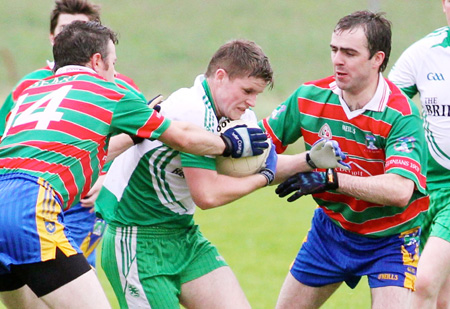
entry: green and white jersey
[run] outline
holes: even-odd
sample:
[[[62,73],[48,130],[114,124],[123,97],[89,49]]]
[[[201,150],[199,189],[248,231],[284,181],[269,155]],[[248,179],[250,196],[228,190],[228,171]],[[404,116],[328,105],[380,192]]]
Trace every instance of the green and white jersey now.
[[[194,224],[193,217],[196,206],[191,197],[190,192],[184,177],[183,167],[191,167],[215,170],[215,158],[208,156],[197,156],[179,152],[158,141],[145,140],[145,141],[131,148],[115,159],[106,177],[103,188],[96,202],[96,211],[110,224],[120,226],[155,226],[167,228],[175,228],[186,227]],[[190,122],[202,127],[209,132],[217,133],[219,123],[214,106],[205,77],[201,75],[195,79],[194,87],[178,89],[161,104],[161,114],[169,119]],[[242,118],[256,122],[256,115],[248,109]]]
[[[393,67],[389,75],[389,79],[396,84],[411,98],[419,92],[423,111],[424,126],[429,152],[427,183],[428,189],[450,187],[450,143],[448,137],[450,130],[450,27],[444,27],[436,30],[407,48]]]

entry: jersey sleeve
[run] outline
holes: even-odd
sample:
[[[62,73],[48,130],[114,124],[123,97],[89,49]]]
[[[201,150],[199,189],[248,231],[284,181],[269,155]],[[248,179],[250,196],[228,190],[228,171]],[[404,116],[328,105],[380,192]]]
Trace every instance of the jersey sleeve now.
[[[426,187],[427,149],[422,122],[420,118],[418,110],[412,114],[399,117],[393,126],[386,142],[386,166],[385,164],[386,173],[394,173],[414,181],[418,189],[421,193],[426,194],[425,186]],[[414,103],[409,104],[415,108]]]
[[[113,134],[121,132],[138,136],[144,138],[148,138],[152,140],[156,139],[170,126],[170,121],[160,114],[147,106],[146,102],[130,91],[125,91],[125,95],[117,105],[114,114],[111,124],[111,129]]]
[[[271,137],[276,147],[278,153],[284,152],[289,144],[296,142],[302,135],[300,130],[301,126],[301,120],[298,101],[301,87],[296,91],[285,101],[276,108],[274,110],[270,115],[259,122],[260,127]]]
[[[37,81],[50,76],[53,74],[49,66],[42,68],[32,72],[24,76],[14,87],[11,92],[5,100],[0,110],[0,139],[3,134],[6,126],[6,120],[9,113],[12,109],[15,101],[24,90],[33,84]]]
[[[189,167],[207,169],[212,170],[216,170],[215,158],[203,156],[199,156],[186,153],[180,153],[182,167]]]
[[[392,68],[388,76],[388,79],[398,86],[409,98],[413,98],[417,93],[418,91],[416,78],[417,74],[417,68],[419,64],[418,62],[421,61],[421,57],[419,47],[416,43],[405,50],[397,61]]]
[[[2,136],[3,136],[6,125],[7,116],[11,110],[14,103],[13,99],[12,98],[12,93],[10,93],[6,99],[1,107],[0,112],[0,140]]]

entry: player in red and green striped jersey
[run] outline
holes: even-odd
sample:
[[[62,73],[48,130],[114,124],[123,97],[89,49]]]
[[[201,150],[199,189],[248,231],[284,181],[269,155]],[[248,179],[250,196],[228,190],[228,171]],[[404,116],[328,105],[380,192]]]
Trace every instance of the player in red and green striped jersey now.
[[[82,207],[94,205],[90,201],[96,197],[95,191],[92,190],[87,198],[82,200],[83,204],[81,202],[74,205],[65,213],[65,225],[70,228],[72,237],[76,243],[81,249],[91,265],[96,267],[96,247],[101,239],[105,226],[105,222],[95,216],[90,207]],[[84,0],[56,0],[54,7],[50,15],[50,29],[49,38],[52,45],[55,37],[62,30],[64,26],[75,20],[83,20],[81,21],[95,20],[100,21],[100,7]],[[53,61],[48,61],[45,66],[28,74],[21,79],[8,96],[1,107],[0,112],[0,139],[5,128],[7,116],[21,92],[39,80],[52,76],[53,74],[52,70],[54,65]],[[131,79],[119,73],[116,77],[116,83],[121,83],[134,91],[137,88]]]
[[[103,176],[98,179],[99,183],[78,203],[72,206],[69,210],[65,212],[65,224],[71,231],[71,236],[83,252],[89,263],[94,267],[96,266],[96,248],[100,241],[105,229],[105,224],[104,220],[97,218],[92,210],[93,203],[98,193],[97,187],[100,187]],[[55,37],[60,33],[64,26],[76,20],[89,21],[95,20],[100,21],[100,8],[99,6],[84,0],[56,0],[54,7],[50,15],[50,31],[49,38],[52,45]],[[23,77],[5,100],[0,110],[0,139],[5,128],[7,114],[11,111],[12,107],[19,96],[21,92],[39,80],[52,76],[53,74],[52,70],[54,65],[53,61],[47,61],[46,66],[32,72]],[[140,91],[132,79],[122,74],[116,72],[115,81],[118,85],[123,86],[141,96]],[[105,169],[102,174],[106,173]]]
[[[78,202],[90,189],[105,161],[111,136],[117,133],[125,133],[143,138],[158,139],[180,151],[202,155],[229,155],[237,157],[259,154],[268,146],[265,135],[261,130],[241,127],[226,131],[220,137],[188,123],[168,120],[147,106],[147,102],[132,92],[125,90],[114,83],[116,54],[115,50],[116,36],[110,29],[95,22],[75,21],[65,27],[55,39],[53,50],[55,62],[55,75],[37,82],[22,92],[8,117],[6,126],[0,145],[0,292],[1,301],[21,307],[26,307],[26,300],[21,298],[24,286],[29,287],[48,307],[109,308],[108,301],[95,274],[65,228],[63,210]]]
[[[391,46],[391,23],[381,15],[365,11],[359,11],[344,17],[339,21],[333,32],[330,46],[334,75],[320,80],[306,83],[300,87],[268,117],[261,122],[279,150],[303,137],[308,150],[318,139],[325,138],[336,140],[348,157],[347,162],[351,167],[350,171],[338,169],[307,171],[295,175],[279,185],[276,191],[282,197],[295,192],[288,200],[293,201],[304,195],[311,194],[318,206],[312,221],[312,226],[288,274],[279,296],[277,308],[320,307],[343,282],[354,288],[362,276],[367,276],[371,288],[372,306],[378,308],[406,308],[415,281],[420,230],[423,215],[427,211],[429,200],[425,190],[426,172],[426,147],[420,115],[415,105],[393,84],[381,75],[387,64]]]

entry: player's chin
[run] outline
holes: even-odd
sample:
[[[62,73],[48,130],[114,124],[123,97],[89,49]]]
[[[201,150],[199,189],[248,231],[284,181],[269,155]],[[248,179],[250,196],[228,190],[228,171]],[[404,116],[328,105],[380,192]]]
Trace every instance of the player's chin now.
[[[237,120],[241,119],[242,116],[245,112],[245,110],[237,109],[235,110],[233,110],[228,117],[229,119],[233,120]]]

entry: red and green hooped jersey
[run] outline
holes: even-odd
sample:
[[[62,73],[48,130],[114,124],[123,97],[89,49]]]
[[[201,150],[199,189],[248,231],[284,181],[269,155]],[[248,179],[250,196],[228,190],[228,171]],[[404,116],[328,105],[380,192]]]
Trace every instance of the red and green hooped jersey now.
[[[46,78],[54,74],[51,69],[48,65],[44,67],[30,73],[23,77],[14,88],[12,92],[8,96],[1,107],[0,112],[0,137],[2,136],[6,123],[6,118],[13,106],[15,101],[17,100],[21,92],[39,80]]]
[[[333,191],[313,195],[315,200],[332,220],[346,230],[360,234],[377,237],[395,234],[419,225],[428,207],[428,197],[425,192],[426,174],[426,147],[420,114],[415,105],[393,84],[383,78],[380,73],[380,82],[374,97],[363,110],[350,111],[339,95],[340,91],[337,87],[333,77],[307,83],[298,88],[288,99],[274,110],[271,115],[260,123],[272,138],[280,153],[302,136],[307,150],[320,138],[329,138],[338,141],[342,150],[348,154],[347,162],[353,167],[349,172],[338,170],[356,176],[365,177],[389,173],[395,173],[414,181],[417,188],[414,192],[409,204],[404,208],[367,202]]]
[[[133,134],[146,138],[158,138],[169,126],[170,122],[147,106],[145,100],[137,96],[134,92],[125,90],[113,83],[105,81],[99,75],[85,71],[69,72],[49,77],[37,82],[22,92],[10,114],[0,146],[0,173],[21,172],[42,177],[50,183],[62,199],[65,208],[76,202],[87,193],[91,185],[96,179],[103,165],[110,136],[122,132]]]
[[[38,81],[53,75],[53,71],[52,70],[54,63],[48,61],[48,64],[44,67],[36,70],[24,76],[17,84],[12,91],[8,96],[1,107],[0,112],[0,137],[2,136],[6,124],[6,120],[9,113],[13,107],[14,103],[18,98],[19,96],[24,90]],[[141,93],[138,87],[132,79],[120,73],[116,73],[115,80],[119,87],[133,91],[139,96],[141,96],[145,101],[145,97]]]

